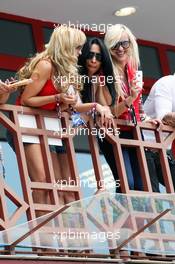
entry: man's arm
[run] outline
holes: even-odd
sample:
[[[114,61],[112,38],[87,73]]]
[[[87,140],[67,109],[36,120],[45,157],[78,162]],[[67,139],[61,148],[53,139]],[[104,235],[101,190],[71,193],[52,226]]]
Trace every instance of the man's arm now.
[[[169,112],[171,113],[167,113],[162,119],[162,122],[166,125],[171,125],[169,126],[175,127],[175,112]]]

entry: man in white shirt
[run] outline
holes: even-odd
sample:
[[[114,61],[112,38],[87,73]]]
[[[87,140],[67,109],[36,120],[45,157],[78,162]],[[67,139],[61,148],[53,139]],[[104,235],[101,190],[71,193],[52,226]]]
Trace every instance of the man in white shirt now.
[[[163,123],[170,125],[174,127],[175,127],[175,75],[169,75],[161,78],[154,84],[151,90],[149,95],[146,100],[144,104],[144,110],[147,115],[154,119],[154,118],[158,118],[162,119]],[[152,157],[154,156],[155,160],[155,164],[152,162],[151,166],[148,162],[148,167],[151,172],[151,174],[154,179],[151,179],[157,184],[155,184],[154,188],[152,183],[152,186],[154,191],[159,191],[159,182],[164,185],[163,176],[161,170],[160,162],[158,162],[158,155],[156,160],[156,156],[158,153],[153,154],[152,152]],[[175,161],[171,152],[168,151],[169,155],[168,157],[171,158],[171,164],[170,171],[171,169],[172,178],[174,186],[175,188]],[[158,182],[157,183],[155,182],[158,178]],[[160,166],[160,168],[157,167]],[[147,157],[148,159],[148,154]]]
[[[154,119],[155,118],[161,118],[161,119],[168,113],[170,113],[175,112],[175,75],[169,75],[161,78],[154,84],[151,90],[149,95],[146,100],[144,104],[144,110],[148,116],[149,116]]]

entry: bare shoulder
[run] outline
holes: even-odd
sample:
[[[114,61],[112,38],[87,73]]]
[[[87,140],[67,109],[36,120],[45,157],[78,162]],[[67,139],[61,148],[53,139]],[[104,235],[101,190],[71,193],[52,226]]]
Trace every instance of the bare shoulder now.
[[[44,71],[51,71],[52,69],[52,65],[50,61],[48,60],[42,59],[44,60],[40,60],[36,66],[36,69],[40,69]]]
[[[40,60],[37,64],[35,68],[34,72],[39,74],[41,78],[42,77],[49,78],[51,74],[52,70],[52,65],[50,61],[48,60],[42,59],[44,60]]]

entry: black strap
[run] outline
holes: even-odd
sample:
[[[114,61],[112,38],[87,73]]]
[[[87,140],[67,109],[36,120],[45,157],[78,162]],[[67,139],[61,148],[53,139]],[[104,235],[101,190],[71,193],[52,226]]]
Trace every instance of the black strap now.
[[[129,106],[129,111],[131,118],[132,123],[136,126],[137,126],[137,120],[135,112],[135,109],[133,105],[131,104],[130,108]]]

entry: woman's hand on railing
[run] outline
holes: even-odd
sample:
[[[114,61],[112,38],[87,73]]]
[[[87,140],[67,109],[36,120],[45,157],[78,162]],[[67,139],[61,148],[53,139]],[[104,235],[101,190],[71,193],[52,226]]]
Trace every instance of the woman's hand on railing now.
[[[156,119],[150,119],[152,118],[145,120],[145,122],[148,122],[152,124],[157,126],[157,129],[155,130],[160,130],[161,129],[163,125],[162,120],[158,118]]]
[[[67,105],[75,105],[77,101],[77,96],[75,95],[69,95],[65,93],[61,93],[55,96],[59,97],[58,98],[59,102]]]
[[[114,119],[113,119],[114,117],[112,113],[111,112],[110,107],[106,106],[103,106],[99,104],[97,104],[96,108],[97,112],[101,115],[100,120],[100,124],[98,125],[108,127],[114,127]]]

